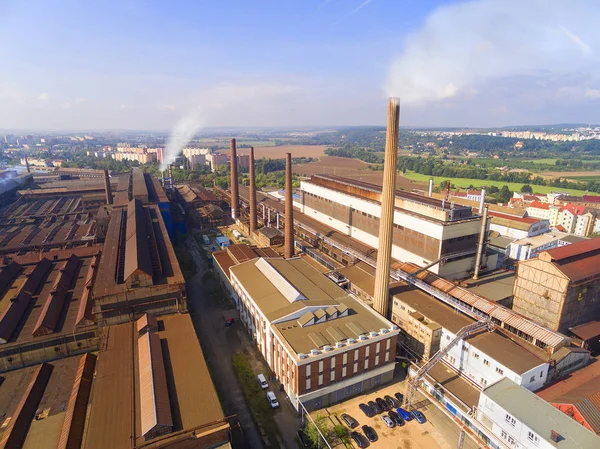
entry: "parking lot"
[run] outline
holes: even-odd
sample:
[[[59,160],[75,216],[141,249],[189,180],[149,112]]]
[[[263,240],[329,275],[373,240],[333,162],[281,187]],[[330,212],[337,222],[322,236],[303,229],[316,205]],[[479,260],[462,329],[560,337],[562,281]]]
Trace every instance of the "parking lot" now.
[[[345,412],[358,421],[359,425],[355,430],[365,435],[361,428],[365,423],[375,429],[378,437],[376,442],[370,443],[369,447],[378,448],[401,449],[453,449],[457,446],[459,431],[458,427],[441,411],[422,396],[418,395],[416,406],[425,416],[426,422],[422,425],[413,419],[400,427],[388,428],[381,419],[382,413],[371,418],[366,417],[358,407],[360,403],[366,403],[387,395],[394,397],[394,393],[405,393],[405,382],[401,381],[381,388],[324,409],[311,413],[311,415],[330,415],[333,422],[337,424],[339,415]],[[473,441],[466,437],[464,443],[464,449],[474,449],[478,447]],[[352,447],[357,447],[352,440]]]

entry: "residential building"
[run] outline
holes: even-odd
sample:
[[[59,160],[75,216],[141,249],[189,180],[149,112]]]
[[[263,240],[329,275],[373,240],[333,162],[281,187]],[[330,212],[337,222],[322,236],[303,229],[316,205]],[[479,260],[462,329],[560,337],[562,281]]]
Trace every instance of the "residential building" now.
[[[584,214],[585,206],[581,206],[570,204],[561,207],[556,226],[562,226],[565,230],[565,232],[574,233],[576,228],[577,218],[579,215]]]
[[[578,196],[562,195],[555,198],[555,204],[560,206],[564,206],[568,204],[592,208],[600,208],[600,195],[590,195]]]
[[[475,251],[481,227],[481,216],[474,214],[471,207],[410,193],[403,191],[396,191],[392,251],[392,257],[398,260],[412,262],[423,266],[444,258],[445,264],[435,264],[429,269],[450,279],[465,278],[473,268],[475,261]],[[307,216],[358,240],[373,248],[377,248],[378,244],[381,186],[332,175],[313,175],[309,181],[303,179],[301,186],[300,211]],[[494,258],[492,265],[497,264]],[[487,263],[491,263],[488,256]]]
[[[288,395],[293,406],[299,411],[301,404],[308,410],[314,410],[363,392],[389,381],[393,378],[398,327],[347,293],[302,258],[283,259],[258,257],[238,264],[221,252],[216,262],[222,267],[229,265],[230,290],[240,312],[240,320],[245,326],[276,378]]]
[[[517,447],[525,449],[588,448],[600,447],[600,438],[592,432],[526,389],[520,386],[507,377],[483,389],[480,396],[477,411],[477,420],[495,436],[492,447]]]
[[[189,163],[189,169],[192,170],[197,170],[206,165],[206,155],[202,154],[194,154],[187,158]]]
[[[496,231],[502,236],[518,239],[536,236],[546,233],[550,230],[550,222],[546,219],[539,219],[531,217],[523,217],[491,211],[488,214],[490,218],[490,222],[489,227],[490,231]]]
[[[559,332],[567,332],[569,328],[588,321],[600,319],[600,238],[594,238],[569,245],[541,252],[537,258],[522,261],[518,264],[514,291],[513,310],[536,321],[544,326]]]
[[[229,156],[226,154],[216,153],[206,154],[206,163],[210,166],[212,171],[214,172],[221,166],[229,164]]]
[[[211,150],[208,148],[195,148],[187,147],[182,150],[182,155],[189,159],[190,159],[194,156],[206,156],[210,154],[211,154]]]
[[[249,155],[238,155],[237,160],[238,158],[238,166],[240,170],[247,171],[249,168]]]
[[[558,224],[559,216],[561,210],[560,206],[545,202],[537,201],[533,201],[527,208],[527,216],[530,217],[548,220],[550,226],[555,226]]]
[[[594,231],[594,226],[600,214],[600,210],[594,209],[586,208],[581,215],[577,215],[576,220],[575,228],[573,232],[576,235],[586,237],[591,235]]]

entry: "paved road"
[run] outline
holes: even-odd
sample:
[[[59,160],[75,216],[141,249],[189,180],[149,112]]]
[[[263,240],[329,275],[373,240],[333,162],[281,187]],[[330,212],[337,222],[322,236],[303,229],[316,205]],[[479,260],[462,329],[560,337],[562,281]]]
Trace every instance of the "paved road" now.
[[[206,268],[195,242],[193,239],[188,239],[188,247],[200,271],[194,278],[187,282],[188,302],[191,317],[197,333],[201,339],[204,353],[225,411],[229,414],[237,414],[244,434],[244,447],[251,448],[263,448],[264,445],[259,432],[246,405],[241,387],[238,382],[231,363],[231,358],[233,354],[241,350],[241,344],[234,327],[226,328],[224,324],[223,311],[228,307],[218,303],[206,294],[207,288],[201,276]]]

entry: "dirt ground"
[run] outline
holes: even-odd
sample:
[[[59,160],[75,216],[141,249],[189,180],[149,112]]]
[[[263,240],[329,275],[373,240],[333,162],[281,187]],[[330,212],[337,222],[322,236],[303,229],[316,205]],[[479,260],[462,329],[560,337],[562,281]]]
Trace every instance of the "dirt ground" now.
[[[280,159],[285,157],[286,153],[291,153],[293,157],[311,157],[318,158],[324,155],[324,151],[327,149],[327,145],[283,145],[285,146],[259,147],[255,147],[255,159],[265,158]],[[249,154],[249,148],[238,148],[237,151],[238,155],[245,155]],[[228,153],[229,150],[219,150],[220,153]]]
[[[575,177],[600,177],[600,173],[599,169],[594,171],[571,171],[567,172],[555,171],[548,171],[540,172],[539,174],[544,177],[551,178],[564,178],[569,179]],[[577,181],[577,179],[574,180]]]
[[[331,156],[322,156],[318,162],[294,165],[294,173],[301,175],[310,176],[314,174],[330,174],[357,179],[367,182],[382,185],[383,171],[375,171],[368,168],[370,164],[366,163],[361,160]],[[422,189],[428,187],[425,183],[411,180],[399,175],[396,181],[397,188],[406,190],[417,189]]]

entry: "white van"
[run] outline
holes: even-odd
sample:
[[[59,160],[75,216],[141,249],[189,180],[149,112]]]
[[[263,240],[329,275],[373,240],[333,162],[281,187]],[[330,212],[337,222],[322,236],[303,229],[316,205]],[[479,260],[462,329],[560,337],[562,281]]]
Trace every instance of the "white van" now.
[[[275,408],[279,407],[279,404],[274,393],[272,391],[268,391],[266,394],[267,399],[271,407],[271,408]]]
[[[263,374],[259,374],[257,377],[257,380],[259,385],[263,390],[268,388],[268,384],[264,375]]]

